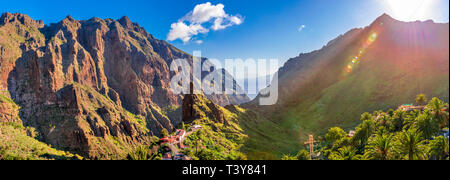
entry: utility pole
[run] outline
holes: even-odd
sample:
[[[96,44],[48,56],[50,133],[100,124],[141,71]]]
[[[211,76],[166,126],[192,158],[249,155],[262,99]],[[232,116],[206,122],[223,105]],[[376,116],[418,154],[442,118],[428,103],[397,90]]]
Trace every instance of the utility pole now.
[[[312,159],[314,152],[314,143],[316,143],[314,140],[314,135],[309,135],[308,141],[303,144],[308,145],[309,145],[310,149],[310,158],[312,161]]]

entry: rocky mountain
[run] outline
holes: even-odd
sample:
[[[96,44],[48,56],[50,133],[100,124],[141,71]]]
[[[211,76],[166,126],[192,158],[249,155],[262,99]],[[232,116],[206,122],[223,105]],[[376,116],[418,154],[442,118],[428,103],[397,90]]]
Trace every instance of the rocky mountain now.
[[[320,135],[327,131],[329,127],[338,126],[343,127],[349,130],[357,124],[363,112],[371,112],[388,108],[396,109],[399,104],[408,104],[415,100],[416,95],[423,93],[430,97],[438,97],[448,102],[449,98],[449,24],[434,23],[433,21],[402,22],[396,20],[385,14],[378,18],[370,25],[364,28],[353,29],[330,42],[320,50],[302,54],[289,60],[279,71],[279,102],[273,106],[257,106],[258,98],[245,106],[258,112],[285,129],[299,142],[304,141],[308,134],[315,134]]]
[[[73,152],[92,159],[99,158],[116,159],[123,158],[126,152],[134,146],[147,143],[152,135],[158,136],[163,129],[171,131],[181,123],[181,118],[172,118],[163,110],[167,107],[180,106],[183,96],[174,94],[170,90],[170,78],[176,74],[170,71],[169,67],[172,61],[179,58],[189,60],[192,64],[192,56],[161,40],[156,39],[137,24],[124,17],[118,20],[93,18],[88,20],[78,21],[69,16],[57,23],[48,25],[22,14],[4,13],[0,18],[0,89],[13,101],[20,106],[20,118],[24,125],[35,127],[39,134],[41,140],[55,147]],[[221,105],[238,104],[248,101],[247,95],[212,95],[207,97],[214,102]],[[15,112],[4,102],[0,107],[1,121],[12,121],[17,118],[7,115]],[[208,59],[203,59],[203,63],[208,63]],[[232,77],[225,72],[227,78]]]

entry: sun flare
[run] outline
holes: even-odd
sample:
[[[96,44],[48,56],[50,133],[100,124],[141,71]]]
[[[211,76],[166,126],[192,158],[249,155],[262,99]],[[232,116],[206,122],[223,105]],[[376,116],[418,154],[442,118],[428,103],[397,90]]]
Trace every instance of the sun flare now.
[[[430,17],[431,12],[432,14],[432,8],[433,2],[436,0],[387,0],[387,3],[394,17],[395,18],[399,20],[406,21],[425,20]]]

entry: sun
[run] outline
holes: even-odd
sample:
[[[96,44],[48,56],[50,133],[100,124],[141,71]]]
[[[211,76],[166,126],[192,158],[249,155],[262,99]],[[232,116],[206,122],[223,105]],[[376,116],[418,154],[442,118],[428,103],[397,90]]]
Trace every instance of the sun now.
[[[426,20],[431,17],[432,9],[431,5],[432,6],[435,0],[387,0],[387,5],[391,12],[393,17],[399,20],[404,21]]]

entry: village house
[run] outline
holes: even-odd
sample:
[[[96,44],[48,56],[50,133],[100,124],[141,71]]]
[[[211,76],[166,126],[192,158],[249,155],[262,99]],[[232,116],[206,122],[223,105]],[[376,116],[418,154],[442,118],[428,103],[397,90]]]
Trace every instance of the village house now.
[[[353,131],[353,130],[349,132],[348,137],[350,137],[350,138],[354,137],[354,136],[356,133],[356,131]]]
[[[416,110],[421,111],[423,111],[425,107],[426,106],[414,106],[410,104],[406,104],[401,106],[397,109],[399,110],[408,112]]]

